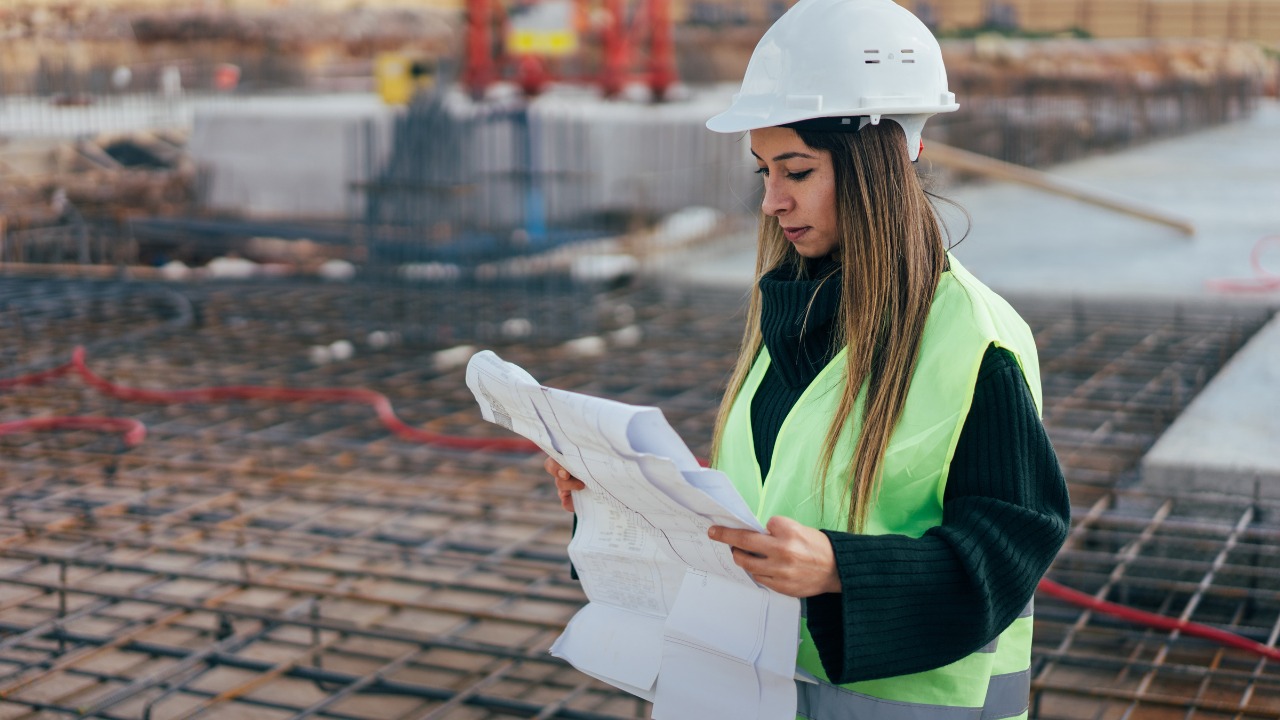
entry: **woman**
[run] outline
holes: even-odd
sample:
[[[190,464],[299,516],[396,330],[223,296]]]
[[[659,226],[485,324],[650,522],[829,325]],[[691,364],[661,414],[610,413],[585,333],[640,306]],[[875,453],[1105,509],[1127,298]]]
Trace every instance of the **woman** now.
[[[798,714],[804,717],[1025,717],[1028,709],[1032,594],[1066,535],[1070,516],[1065,482],[1039,417],[1040,387],[1034,339],[1018,315],[947,253],[937,219],[915,172],[923,123],[931,114],[955,110],[937,42],[918,20],[889,0],[800,0],[759,42],[733,106],[707,123],[716,132],[746,132],[764,184],[757,266],[744,343],[717,420],[714,459],[766,525],[768,534],[714,527],[709,536],[732,547],[736,562],[765,587],[807,600],[798,664],[817,681],[800,683]],[[566,510],[582,485],[548,461]]]

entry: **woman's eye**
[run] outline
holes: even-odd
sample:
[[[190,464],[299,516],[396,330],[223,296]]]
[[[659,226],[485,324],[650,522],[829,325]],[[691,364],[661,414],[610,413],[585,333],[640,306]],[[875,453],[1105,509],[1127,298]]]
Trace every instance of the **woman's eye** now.
[[[794,181],[802,181],[811,175],[813,171],[812,169],[808,170],[785,174],[787,178]],[[767,167],[759,167],[754,172],[759,175],[769,176],[769,172]]]

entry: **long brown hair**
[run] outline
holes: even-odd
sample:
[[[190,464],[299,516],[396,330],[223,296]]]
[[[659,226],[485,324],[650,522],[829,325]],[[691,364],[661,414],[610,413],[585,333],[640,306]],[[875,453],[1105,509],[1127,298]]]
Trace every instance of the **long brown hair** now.
[[[885,452],[904,405],[929,309],[946,263],[942,229],[907,152],[905,134],[896,122],[882,122],[854,132],[814,132],[797,128],[800,139],[812,149],[829,152],[834,166],[839,238],[837,251],[843,285],[833,343],[848,350],[844,391],[827,434],[817,478],[824,498],[826,480],[838,440],[865,382],[867,390],[859,435],[847,479],[848,531],[861,531],[879,486]],[[717,417],[713,446],[718,451],[730,408],[739,393],[761,347],[759,278],[786,262],[804,266],[792,245],[783,236],[778,220],[761,212],[756,270],[742,346]]]

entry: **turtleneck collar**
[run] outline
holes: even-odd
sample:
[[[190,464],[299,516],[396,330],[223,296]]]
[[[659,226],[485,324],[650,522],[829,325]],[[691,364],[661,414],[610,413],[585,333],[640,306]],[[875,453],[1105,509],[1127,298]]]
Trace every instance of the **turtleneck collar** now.
[[[793,388],[805,388],[836,353],[837,349],[832,347],[832,337],[842,289],[840,264],[829,258],[806,261],[805,277],[799,277],[800,267],[789,262],[764,275],[759,282],[762,302],[761,327],[763,341],[771,356],[772,366],[784,383]]]

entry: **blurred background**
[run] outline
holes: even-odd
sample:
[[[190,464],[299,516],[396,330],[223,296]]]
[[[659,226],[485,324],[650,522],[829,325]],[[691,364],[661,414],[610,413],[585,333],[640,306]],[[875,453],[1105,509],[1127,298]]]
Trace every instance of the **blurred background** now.
[[[0,718],[647,718],[647,705],[578,673],[545,652],[585,599],[566,562],[571,527],[537,458],[482,421],[463,375],[471,353],[491,348],[548,384],[660,408],[697,454],[707,456],[716,408],[737,350],[752,273],[759,184],[743,138],[709,133],[702,123],[728,103],[759,35],[793,3],[781,0],[9,0],[0,14]],[[1015,303],[1035,331],[1045,380],[1045,421],[1072,487],[1073,530],[1049,577],[1128,613],[1045,590],[1038,595],[1032,718],[1280,718],[1280,420],[1280,280],[1267,268],[1280,266],[1280,0],[904,0],[939,37],[961,111],[931,120],[920,168],[937,194],[959,259]]]

